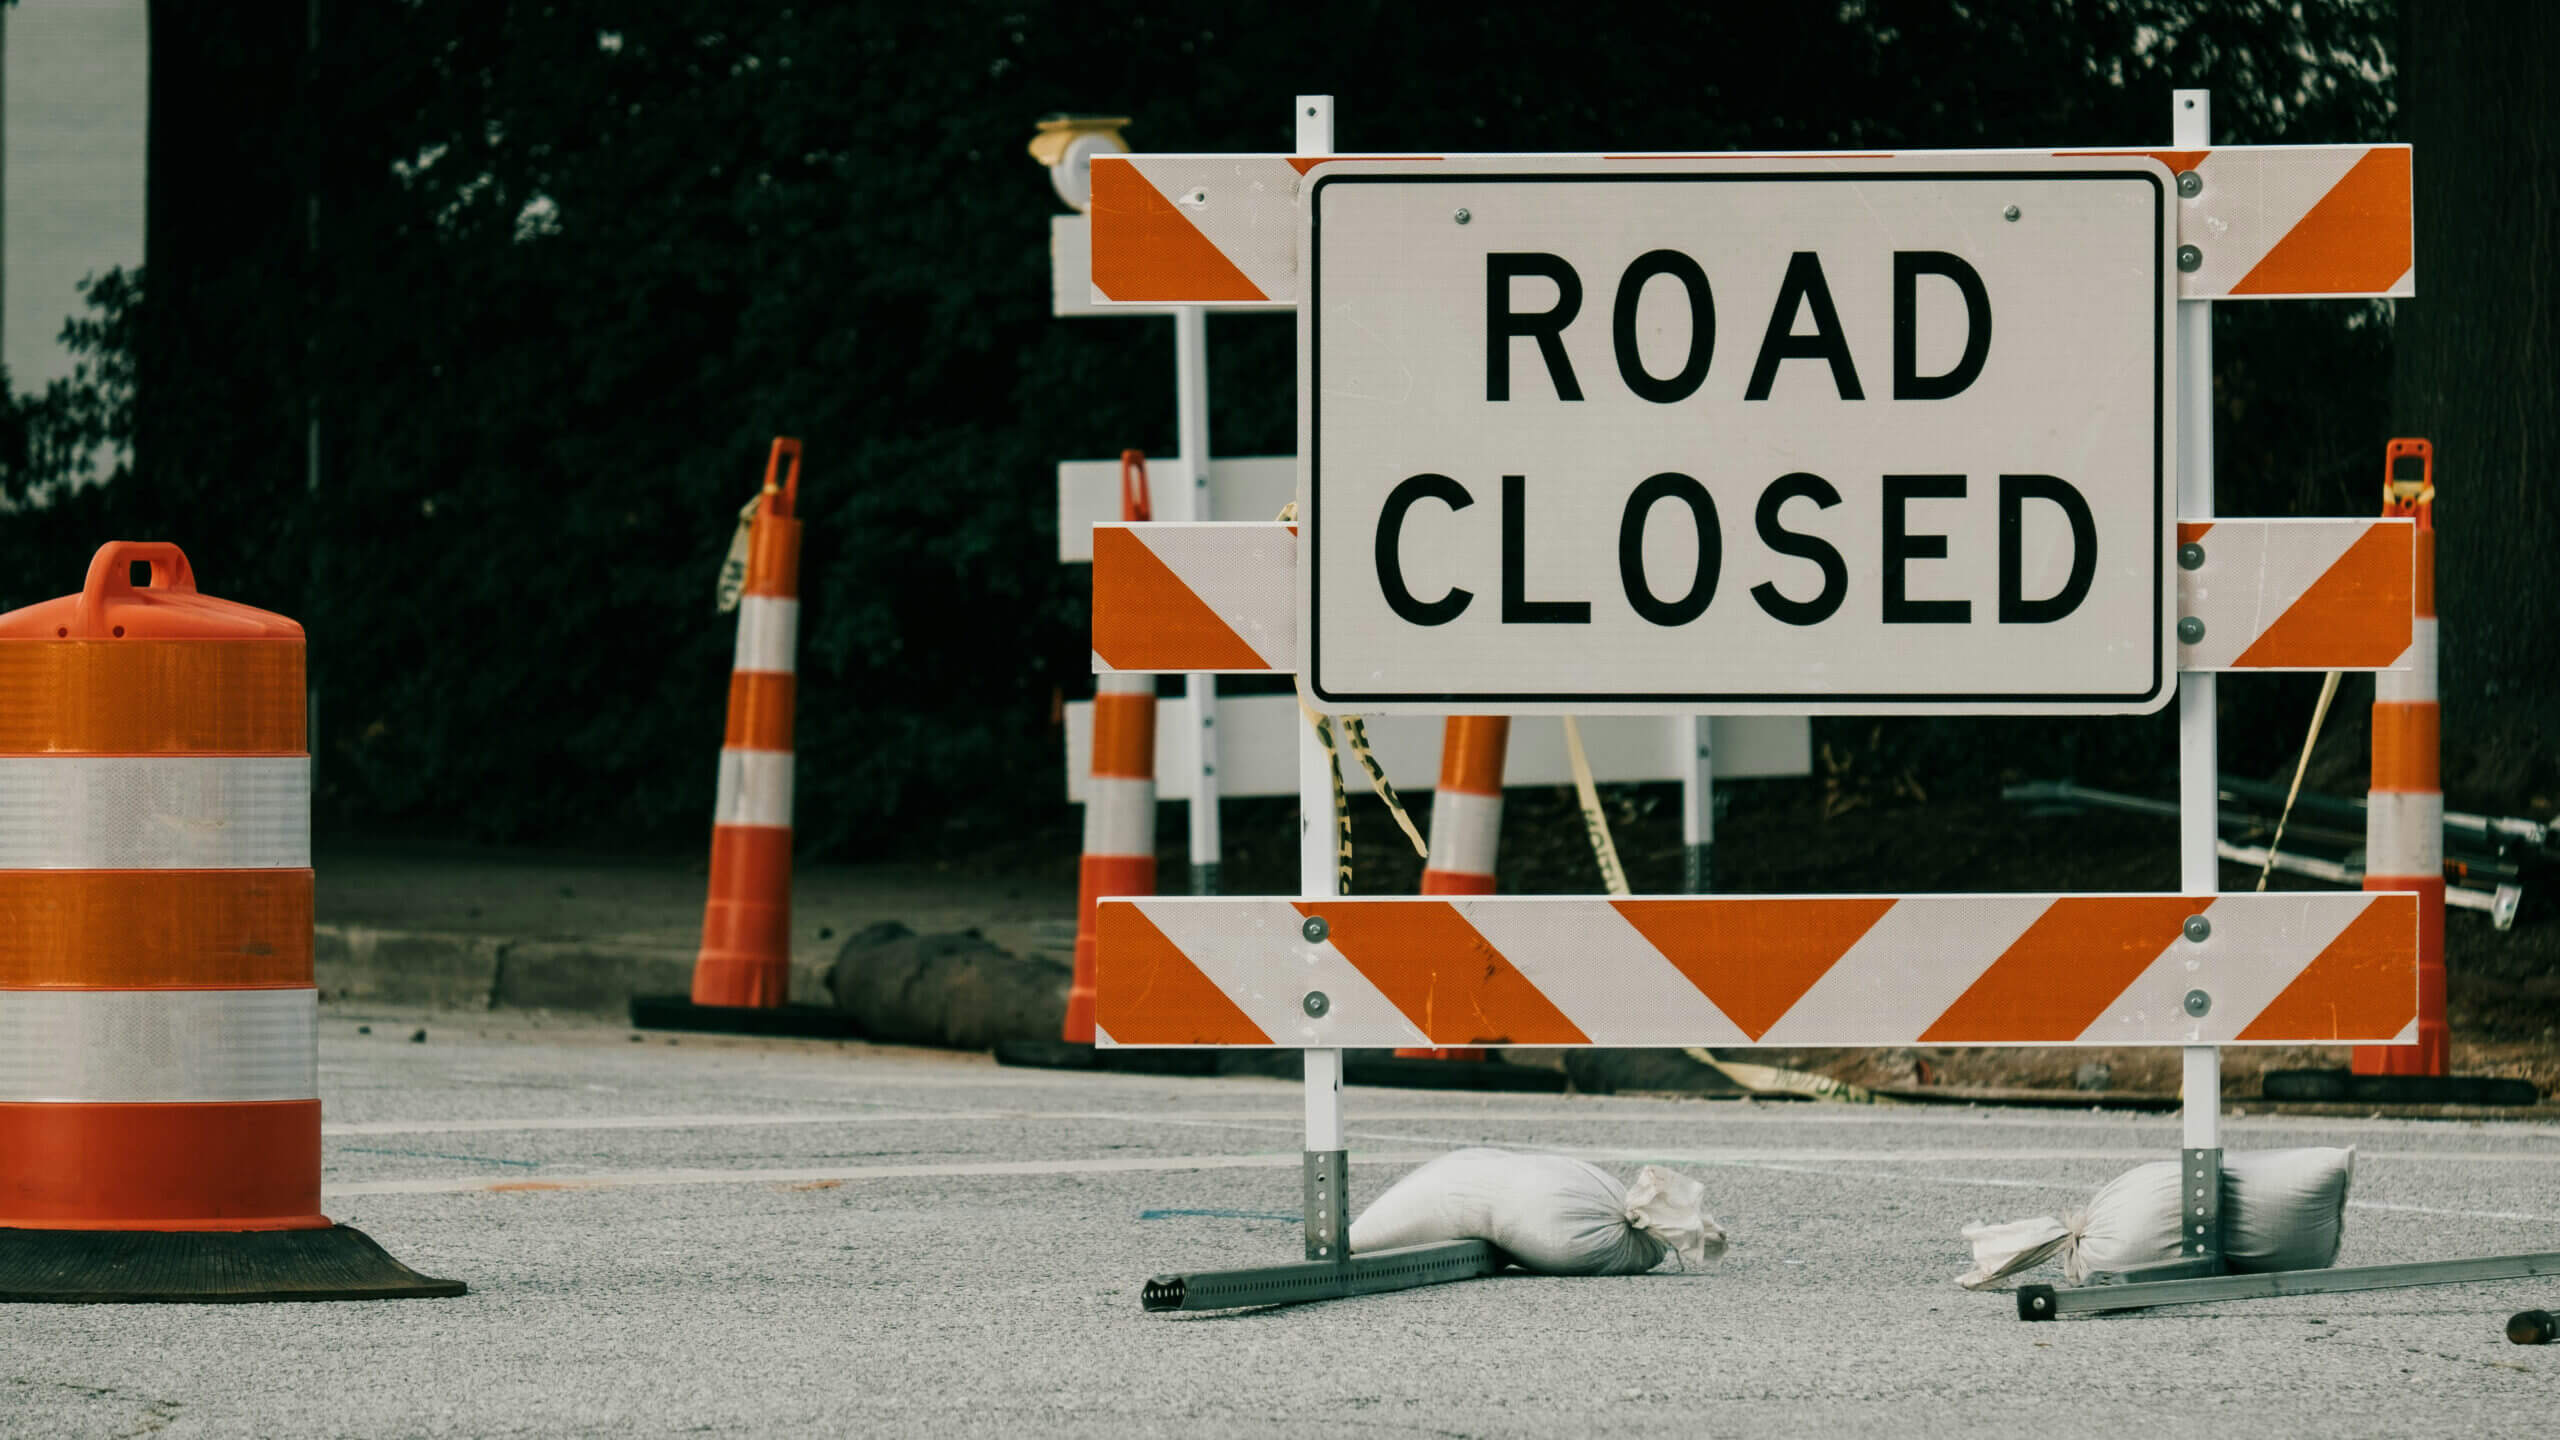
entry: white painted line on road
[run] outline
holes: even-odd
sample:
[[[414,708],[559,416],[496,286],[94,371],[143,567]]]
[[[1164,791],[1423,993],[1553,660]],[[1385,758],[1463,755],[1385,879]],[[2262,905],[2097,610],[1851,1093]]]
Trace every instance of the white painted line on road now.
[[[366,1196],[584,1191],[648,1187],[942,1178],[1073,1175],[1236,1169],[1297,1169],[1303,1164],[1301,1152],[1282,1153],[1100,1158],[1056,1161],[964,1162],[930,1165],[856,1166],[722,1170],[676,1169],[558,1175],[537,1180],[493,1180],[485,1176],[350,1182],[323,1186],[325,1200]],[[1436,1158],[1438,1152],[1374,1152],[1352,1156],[1355,1164],[1412,1164]]]
[[[810,1124],[853,1124],[919,1120],[993,1118],[989,1116],[927,1112],[876,1112],[805,1114],[730,1114],[499,1118],[466,1120],[385,1121],[323,1124],[323,1138],[459,1133],[550,1132],[600,1130],[650,1130]]]

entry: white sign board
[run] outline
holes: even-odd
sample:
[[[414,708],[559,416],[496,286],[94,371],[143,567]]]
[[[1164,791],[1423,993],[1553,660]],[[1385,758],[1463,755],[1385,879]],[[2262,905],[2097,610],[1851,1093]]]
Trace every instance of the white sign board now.
[[[1300,353],[1301,689],[1332,712],[2120,713],[2156,710],[2174,693],[2174,192],[2167,169],[2144,156],[1980,155],[1695,160],[1522,157],[1315,169],[1303,215]]]

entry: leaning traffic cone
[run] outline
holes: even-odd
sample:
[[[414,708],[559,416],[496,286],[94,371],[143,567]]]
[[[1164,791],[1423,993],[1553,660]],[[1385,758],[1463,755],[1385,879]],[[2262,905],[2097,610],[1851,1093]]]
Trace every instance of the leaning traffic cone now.
[[[1419,889],[1425,895],[1488,895],[1494,893],[1510,719],[1502,716],[1452,716],[1445,721],[1440,774],[1432,805],[1429,855]],[[1420,1047],[1395,1050],[1396,1058],[1482,1062],[1490,1057],[1482,1047]]]
[[[741,602],[723,748],[720,755],[708,898],[690,999],[698,1006],[778,1008],[788,1001],[794,721],[801,525],[795,513],[801,442],[777,437],[773,445],[751,534],[745,593]],[[788,476],[776,483],[787,454]]]
[[[2449,1032],[2446,1015],[2445,898],[2437,661],[2438,629],[2435,601],[2432,454],[2428,440],[2397,438],[2387,443],[2384,517],[2409,517],[2415,520],[2415,609],[2409,670],[2376,672],[2364,890],[2415,891],[2419,897],[2419,998],[2414,1045],[2355,1046],[2351,1068],[2358,1075],[2448,1076]],[[2415,458],[2421,471],[2415,480],[2394,481],[2391,465],[2402,458]]]
[[[1153,675],[1106,673],[1096,676],[1090,769],[1085,795],[1084,824],[1073,973],[1061,1038],[1073,1045],[1090,1045],[1096,1042],[1095,1005],[1098,901],[1102,898],[1155,894],[1156,785],[1154,776],[1156,705]],[[1123,451],[1122,518],[1128,522],[1145,521],[1151,514],[1143,453]]]
[[[82,593],[0,615],[0,995],[0,1302],[217,1302],[456,1296],[467,1286],[413,1273],[364,1235],[320,1214],[321,1108],[318,1096],[303,628],[287,618],[197,593],[187,558],[170,543],[112,542],[95,553]],[[147,588],[132,584],[133,567],[148,566]]]
[[[794,733],[801,526],[796,506],[802,442],[776,437],[750,528],[724,739],[719,761],[709,879],[702,938],[688,996],[633,996],[630,1013],[635,1027],[843,1038],[857,1031],[854,1019],[828,1007],[789,1004]]]

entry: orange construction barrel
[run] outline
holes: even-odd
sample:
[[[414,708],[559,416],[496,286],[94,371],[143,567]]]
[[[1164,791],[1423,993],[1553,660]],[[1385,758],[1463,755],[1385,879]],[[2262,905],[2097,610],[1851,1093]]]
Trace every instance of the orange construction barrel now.
[[[363,1235],[320,1214],[321,1112],[318,1090],[303,629],[291,619],[198,593],[188,559],[171,543],[111,542],[96,552],[81,593],[0,615],[0,1181],[0,1301],[327,1299],[462,1294],[463,1284],[419,1277]]]

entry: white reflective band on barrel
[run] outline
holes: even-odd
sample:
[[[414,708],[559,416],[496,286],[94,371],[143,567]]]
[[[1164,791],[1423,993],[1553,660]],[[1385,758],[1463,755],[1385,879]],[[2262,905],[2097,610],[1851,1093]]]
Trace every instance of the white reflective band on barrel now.
[[[1495,873],[1503,798],[1454,790],[1442,790],[1433,795],[1428,869],[1442,872],[1489,876]]]
[[[127,1103],[304,1100],[317,1099],[315,988],[237,990],[0,990],[0,1103],[81,1102]]]
[[[741,599],[734,665],[734,670],[791,673],[796,669],[796,643],[799,602],[793,599],[750,594]]]
[[[2438,792],[2369,792],[2365,875],[2372,877],[2431,878],[2443,874],[2443,796]]]
[[[1088,778],[1085,791],[1083,855],[1152,856],[1156,818],[1156,797],[1154,780],[1097,776]]]
[[[1124,673],[1106,673],[1095,676],[1096,695],[1109,694],[1155,696],[1155,681],[1152,674]]]
[[[789,827],[792,821],[794,755],[790,752],[724,748],[720,758],[714,819],[715,825],[751,825]]]
[[[0,756],[0,869],[300,868],[309,866],[309,761],[303,756],[188,756],[176,757]]]
[[[2404,669],[2375,672],[2376,702],[2436,702],[2439,698],[2437,674],[2438,619],[2419,616],[2413,623],[2411,648],[2404,660]]]

